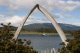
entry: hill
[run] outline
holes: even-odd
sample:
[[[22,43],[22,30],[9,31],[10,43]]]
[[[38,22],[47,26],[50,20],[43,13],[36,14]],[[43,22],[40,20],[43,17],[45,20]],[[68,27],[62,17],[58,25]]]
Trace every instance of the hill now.
[[[34,23],[36,24],[31,24],[23,26],[23,29],[27,30],[26,29],[32,30],[41,29],[51,29],[55,30],[54,26],[50,23]],[[78,26],[67,24],[59,23],[59,24],[63,30],[68,30],[69,31],[76,30],[80,30],[80,26]]]
[[[24,25],[22,29],[22,31],[35,32],[48,32],[53,33],[51,32],[56,32],[55,28],[54,27],[51,23],[33,23],[35,24]],[[80,26],[78,26],[67,24],[59,23],[59,24],[64,31],[67,32],[75,31],[80,30]],[[18,27],[10,26],[12,31],[15,31],[17,28]],[[2,28],[4,27],[0,27],[0,29]]]

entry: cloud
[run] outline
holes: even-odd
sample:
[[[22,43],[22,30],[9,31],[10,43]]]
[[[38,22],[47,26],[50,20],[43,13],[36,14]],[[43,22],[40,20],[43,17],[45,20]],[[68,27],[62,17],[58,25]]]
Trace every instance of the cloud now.
[[[10,17],[12,16],[8,17],[4,17],[4,15],[0,17],[1,19],[0,18],[0,23],[4,23],[5,25],[10,22],[12,24],[10,25],[19,26],[20,25],[20,21],[21,23],[23,18],[18,16],[14,16]]]
[[[19,8],[28,8],[34,6],[34,0],[22,0],[24,1],[20,0],[11,0],[9,1],[10,3],[9,7],[16,9]]]
[[[59,8],[63,10],[69,10],[69,11],[73,10],[79,6],[80,6],[80,2],[76,1],[67,1],[57,0],[53,2],[51,1],[53,0],[46,1],[48,2],[48,5],[52,6],[50,7],[55,7]]]
[[[23,21],[25,17],[26,16],[16,16],[4,17],[4,15],[0,15],[0,23],[4,23],[5,25],[10,22],[12,24],[10,25],[16,26],[20,26],[20,25]],[[30,16],[26,22],[25,25],[26,25],[34,23],[48,23],[50,21],[46,21],[48,20],[43,18],[44,19],[38,19],[38,18],[34,16]]]
[[[80,2],[78,1],[70,1],[56,0],[22,0],[24,1],[20,0],[0,0],[0,5],[4,5],[12,9],[18,9],[22,8],[29,9],[33,7],[34,5],[38,3],[39,4],[46,7],[47,8],[54,8],[55,7],[60,8],[66,10],[72,10],[78,7],[79,5],[80,7]]]
[[[20,0],[0,0],[0,5],[3,5],[8,7],[9,8],[13,9],[26,8],[30,7],[34,5],[34,0],[22,0],[24,1]]]
[[[57,16],[61,17],[55,20],[59,23],[69,24],[73,25],[80,26],[80,19],[79,21],[80,18],[76,18],[75,16],[71,15],[61,14],[57,14]]]

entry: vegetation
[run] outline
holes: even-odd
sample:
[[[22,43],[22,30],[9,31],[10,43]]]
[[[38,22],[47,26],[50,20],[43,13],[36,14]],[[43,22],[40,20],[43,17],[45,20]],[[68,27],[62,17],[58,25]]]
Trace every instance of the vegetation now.
[[[69,42],[67,46],[65,48],[64,46],[60,49],[59,50],[60,53],[80,53],[80,30],[76,31],[72,33],[74,37],[74,38],[70,40],[66,40]]]
[[[30,40],[26,40],[22,41],[21,39],[13,40],[12,39],[13,35],[14,36],[12,32],[11,34],[11,27],[9,22],[8,25],[0,24],[3,26],[0,30],[0,53],[39,53],[37,51],[33,50],[33,48],[34,47],[30,46],[31,42]]]

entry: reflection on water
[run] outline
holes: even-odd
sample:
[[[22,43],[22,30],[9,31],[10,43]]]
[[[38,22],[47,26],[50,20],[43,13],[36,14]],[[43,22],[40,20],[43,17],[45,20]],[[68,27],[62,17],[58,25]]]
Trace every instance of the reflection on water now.
[[[32,35],[34,34],[21,34],[21,36],[20,34],[18,38],[23,39],[31,40],[32,44],[31,44],[35,50],[39,51],[47,49],[56,48],[57,49],[61,47],[59,44],[61,43],[61,39],[60,39],[59,35],[55,35],[51,36],[53,35],[44,36],[36,34]],[[67,38],[70,38],[72,36],[67,36]]]

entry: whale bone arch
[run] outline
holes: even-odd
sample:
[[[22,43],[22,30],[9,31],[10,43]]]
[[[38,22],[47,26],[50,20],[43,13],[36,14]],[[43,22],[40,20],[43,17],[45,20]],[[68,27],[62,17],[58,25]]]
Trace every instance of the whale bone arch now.
[[[27,17],[25,18],[24,19],[20,26],[18,28],[14,35],[14,37],[12,39],[16,40],[17,39],[20,32],[24,24],[29,17],[36,8],[44,14],[51,22],[60,36],[60,37],[62,41],[62,43],[63,41],[66,46],[68,42],[65,41],[67,40],[65,35],[63,31],[59,25],[50,13],[44,8],[38,4],[36,4],[29,13]]]

